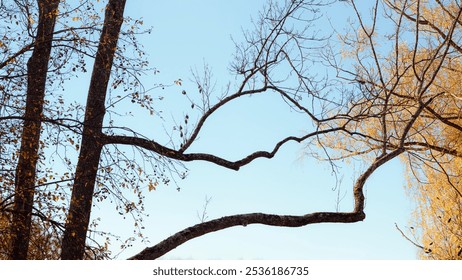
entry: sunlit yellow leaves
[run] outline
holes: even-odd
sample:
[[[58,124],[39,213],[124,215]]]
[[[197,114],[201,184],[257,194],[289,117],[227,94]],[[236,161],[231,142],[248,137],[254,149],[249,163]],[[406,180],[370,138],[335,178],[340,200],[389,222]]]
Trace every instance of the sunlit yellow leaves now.
[[[459,8],[455,1],[450,2],[446,2],[442,1],[442,6],[436,5],[432,5],[428,3],[423,4],[423,3],[419,6],[420,10],[419,11],[420,17],[425,20],[421,20],[421,24],[420,28],[429,28],[428,26],[429,24],[433,25],[437,27],[445,32],[451,28],[452,22],[452,16],[457,14]],[[411,5],[411,10],[415,13],[417,13],[417,5]]]
[[[387,152],[403,145],[408,151],[402,157],[410,167],[408,171],[410,190],[414,193],[417,203],[415,227],[420,229],[417,234],[422,233],[421,244],[425,247],[423,257],[438,259],[462,259],[462,159],[453,155],[462,154],[462,95],[460,90],[462,77],[462,52],[459,11],[461,7],[457,1],[384,1],[385,8],[390,7],[391,29],[386,28],[377,20],[373,34],[369,18],[360,16],[358,23],[353,25],[350,32],[337,36],[342,44],[340,49],[343,60],[354,64],[351,70],[354,82],[357,87],[353,90],[360,93],[351,100],[350,115],[359,117],[346,125],[347,131],[353,131],[362,137],[346,134],[327,136],[320,141],[320,148],[330,148],[329,159],[344,159],[350,156],[361,156],[361,159],[372,160],[368,155]],[[336,121],[336,126],[342,126],[342,121]],[[455,25],[455,33],[450,33]],[[451,40],[448,44],[448,38],[452,35]]]
[[[462,245],[462,197],[460,193],[462,190],[462,183],[461,179],[462,173],[462,160],[457,158],[453,159],[449,161],[439,158],[444,166],[446,174],[431,167],[424,167],[426,184],[420,186],[415,192],[418,205],[416,213],[416,223],[422,230],[422,238],[421,242],[425,249],[421,256],[430,259],[462,259],[462,254],[460,245]]]

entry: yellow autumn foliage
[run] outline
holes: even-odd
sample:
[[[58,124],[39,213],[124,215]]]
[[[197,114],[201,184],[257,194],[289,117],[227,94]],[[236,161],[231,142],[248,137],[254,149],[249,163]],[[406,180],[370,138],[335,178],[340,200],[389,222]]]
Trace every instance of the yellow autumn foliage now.
[[[409,189],[417,202],[413,223],[417,229],[418,241],[424,249],[420,253],[420,258],[431,259],[462,259],[462,89],[462,14],[460,4],[455,1],[414,1],[382,0],[385,12],[395,28],[395,33],[380,37],[378,32],[373,33],[365,26],[359,31],[352,26],[353,34],[339,37],[343,42],[342,58],[353,60],[354,70],[344,72],[353,73],[351,80],[357,87],[349,103],[348,114],[345,118],[335,121],[335,126],[344,126],[349,133],[342,133],[331,138],[323,139],[325,147],[331,148],[336,154],[329,159],[339,159],[358,156],[370,161],[395,149],[406,149],[401,158],[408,165],[409,179]],[[389,43],[388,55],[382,52],[383,48],[375,42]]]

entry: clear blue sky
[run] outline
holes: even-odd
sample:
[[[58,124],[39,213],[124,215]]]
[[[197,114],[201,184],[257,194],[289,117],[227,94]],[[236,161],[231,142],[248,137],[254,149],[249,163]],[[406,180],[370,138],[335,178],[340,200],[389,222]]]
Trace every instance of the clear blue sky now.
[[[335,210],[337,193],[333,189],[335,181],[328,164],[317,162],[303,155],[303,145],[287,144],[273,160],[260,159],[236,172],[205,162],[194,162],[186,165],[190,172],[187,179],[179,182],[182,191],[177,191],[175,185],[159,186],[157,190],[146,194],[146,211],[151,216],[145,219],[145,234],[151,242],[151,246],[184,228],[200,222],[197,213],[202,211],[205,197],[212,198],[207,209],[209,219],[240,213],[259,212],[282,214],[305,214],[310,212]],[[412,210],[412,202],[405,192],[404,170],[397,160],[389,163],[372,176],[366,186],[366,221],[353,224],[329,224],[311,225],[300,228],[279,228],[256,225],[237,227],[206,235],[186,243],[163,257],[167,259],[416,259],[416,250],[395,228],[395,222],[404,229],[408,224]],[[138,0],[128,1],[126,15],[134,18],[143,17],[145,26],[153,26],[152,35],[142,37],[151,65],[160,70],[160,74],[145,77],[145,84],[170,83],[179,78],[185,81],[182,88],[174,87],[158,92],[151,92],[153,96],[164,95],[165,99],[161,105],[173,111],[163,113],[168,121],[173,116],[181,117],[184,111],[180,91],[194,88],[191,78],[190,69],[196,67],[200,69],[205,61],[213,70],[217,93],[235,78],[227,72],[234,48],[231,36],[238,42],[241,37],[241,29],[250,28],[250,16],[256,17],[265,1],[236,0],[232,1],[178,1]],[[255,150],[270,149],[277,140],[289,134],[301,135],[306,129],[307,118],[291,111],[278,97],[253,97],[243,99],[223,108],[205,126],[198,142],[190,148],[195,151],[214,153],[230,159],[237,159]],[[101,229],[128,238],[133,232],[131,221],[121,219],[111,208],[102,205],[92,214],[103,218]],[[342,179],[341,192],[348,192],[340,205],[340,211],[352,210],[351,187],[363,166],[343,166],[339,175]],[[156,135],[162,132],[161,124],[141,114],[141,120],[134,118],[128,125],[147,135]],[[328,15],[335,24],[343,25],[345,8],[342,3],[331,6]],[[137,242],[122,254],[118,258],[126,258],[140,251],[148,245]]]

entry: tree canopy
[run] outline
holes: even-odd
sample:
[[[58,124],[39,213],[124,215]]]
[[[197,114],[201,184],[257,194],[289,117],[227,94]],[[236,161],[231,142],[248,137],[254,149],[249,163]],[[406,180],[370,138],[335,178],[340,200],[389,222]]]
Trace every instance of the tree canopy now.
[[[200,222],[184,229],[134,255],[131,259],[155,259],[192,239],[231,227],[257,224],[280,227],[302,227],[310,224],[339,223],[356,223],[367,218],[365,186],[373,174],[388,162],[400,158],[408,169],[410,189],[417,201],[414,240],[402,233],[422,251],[422,257],[441,259],[459,259],[462,253],[460,237],[459,135],[460,96],[458,92],[460,48],[461,6],[457,1],[402,1],[380,0],[360,5],[354,1],[268,1],[252,22],[252,28],[243,31],[242,41],[235,42],[235,54],[230,63],[231,82],[216,90],[212,69],[205,64],[203,71],[193,70],[189,82],[195,90],[185,89],[185,77],[165,82],[145,82],[147,77],[158,74],[140,42],[141,36],[150,36],[151,27],[145,28],[143,20],[131,18],[125,7],[133,3],[119,0],[98,1],[84,0],[72,1],[16,0],[0,2],[1,25],[4,35],[0,40],[0,143],[0,227],[1,257],[13,259],[102,259],[111,257],[109,245],[117,235],[96,230],[102,217],[92,218],[92,210],[107,200],[114,204],[112,211],[134,219],[134,235],[120,241],[125,249],[135,237],[144,239],[145,195],[162,185],[175,184],[188,176],[187,162],[199,162],[239,172],[259,159],[272,160],[289,144],[299,143],[307,157],[329,163],[333,173],[340,174],[337,164],[346,160],[358,160],[363,167],[356,175],[351,186],[352,204],[347,211],[303,210],[303,214],[249,213],[206,219],[205,208]],[[277,96],[285,108],[304,116],[304,132],[290,133],[271,140],[271,146],[248,151],[236,156],[240,143],[230,148],[232,157],[194,146],[208,136],[204,131],[218,113],[239,102],[247,102],[254,113],[263,105],[253,100],[260,96]],[[348,8],[353,17],[345,29],[328,31],[316,24],[328,14],[329,7]],[[169,89],[180,92],[176,108],[160,109]],[[144,128],[123,121],[132,116],[132,110],[142,111]],[[73,84],[78,86],[79,97],[75,98],[66,88]],[[242,133],[242,140],[251,141],[251,137]]]

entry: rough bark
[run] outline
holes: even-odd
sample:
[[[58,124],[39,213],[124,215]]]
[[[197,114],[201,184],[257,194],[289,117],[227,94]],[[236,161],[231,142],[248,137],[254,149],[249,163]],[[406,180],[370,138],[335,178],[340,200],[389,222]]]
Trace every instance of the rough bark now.
[[[299,216],[277,215],[272,214],[256,213],[228,216],[202,223],[185,229],[173,235],[154,246],[147,248],[129,259],[132,260],[151,260],[156,259],[186,242],[197,237],[213,232],[236,226],[246,226],[250,224],[261,224],[282,227],[299,227],[316,223],[352,223],[364,220],[365,216],[363,212],[340,213],[326,212],[320,212]]]
[[[27,64],[27,79],[28,81],[26,103],[22,136],[19,157],[15,177],[15,190],[13,219],[11,227],[12,243],[10,254],[10,259],[26,259],[27,257],[31,228],[31,218],[35,189],[36,171],[36,167],[38,160],[39,143],[47,74],[50,55],[52,47],[53,32],[56,20],[57,12],[60,1],[56,0],[38,0],[39,12],[39,18],[33,52]]]
[[[61,259],[81,259],[84,257],[86,236],[89,223],[95,182],[97,174],[101,151],[103,144],[101,136],[102,132],[102,128],[105,112],[105,104],[106,94],[120,31],[123,20],[123,16],[126,0],[110,0],[106,7],[104,25],[100,39],[92,74],[87,100],[84,124],[81,147],[79,158],[77,165],[68,216],[66,222],[62,245]]]

